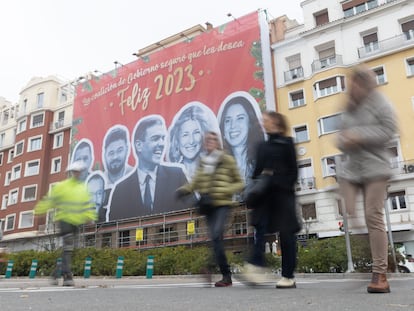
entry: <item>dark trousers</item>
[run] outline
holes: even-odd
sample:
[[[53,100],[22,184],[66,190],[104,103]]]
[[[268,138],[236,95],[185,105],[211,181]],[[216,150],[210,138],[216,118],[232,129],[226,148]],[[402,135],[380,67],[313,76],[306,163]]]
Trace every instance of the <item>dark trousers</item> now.
[[[281,250],[282,256],[282,276],[288,278],[293,278],[296,265],[296,250],[297,252],[296,243],[296,234],[289,232],[283,232],[283,231],[279,233]],[[267,216],[261,217],[255,227],[254,245],[253,245],[249,262],[254,265],[263,267],[266,265],[264,252],[265,248],[265,235],[267,232],[268,218]]]
[[[60,235],[62,238],[62,259],[61,266],[57,266],[51,275],[56,279],[59,275],[60,270],[65,279],[67,277],[71,277],[72,273],[71,268],[72,256],[75,245],[75,238],[78,228],[78,227],[68,223],[61,221],[59,223],[60,231]]]
[[[216,207],[212,213],[206,216],[207,223],[210,235],[214,257],[217,264],[218,265],[223,276],[227,276],[231,275],[230,267],[229,267],[224,247],[223,238],[226,223],[229,212],[229,206],[222,206],[220,207]]]

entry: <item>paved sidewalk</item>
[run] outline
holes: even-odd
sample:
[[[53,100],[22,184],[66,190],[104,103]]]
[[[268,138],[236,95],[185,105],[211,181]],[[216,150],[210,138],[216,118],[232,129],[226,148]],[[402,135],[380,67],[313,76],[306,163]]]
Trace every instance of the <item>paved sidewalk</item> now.
[[[80,276],[74,277],[75,283],[75,287],[88,287],[90,286],[105,287],[121,285],[129,285],[164,284],[182,283],[186,282],[197,283],[203,283],[204,279],[202,275],[183,275],[161,276],[154,275],[152,279],[148,279],[144,276],[126,276],[119,278],[106,276],[102,277],[91,276],[90,278],[85,278]],[[298,273],[296,277],[297,282],[307,282],[311,280],[365,280],[369,281],[371,277],[371,273]],[[0,288],[19,288],[42,287],[46,287],[50,286],[50,279],[47,277],[36,277],[32,279],[28,277],[14,277],[7,279],[3,276],[0,276]],[[389,280],[408,279],[414,279],[414,273],[390,273],[387,275]],[[275,283],[281,276],[270,273],[266,275],[266,283]],[[219,280],[221,275],[213,275],[213,280]],[[238,279],[238,274],[233,274],[233,278],[237,283]],[[63,282],[60,279],[60,284]]]

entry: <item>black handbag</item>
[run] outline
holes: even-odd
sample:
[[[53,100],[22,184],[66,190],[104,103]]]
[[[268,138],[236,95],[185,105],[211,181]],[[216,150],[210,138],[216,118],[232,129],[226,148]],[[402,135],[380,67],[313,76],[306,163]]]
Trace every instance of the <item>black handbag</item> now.
[[[200,197],[197,203],[196,208],[198,214],[206,216],[210,214],[213,211],[214,207],[213,203],[213,199],[210,194],[206,193],[204,194],[200,194]]]
[[[242,193],[242,200],[247,204],[248,208],[254,208],[258,206],[262,202],[264,198],[268,193],[271,188],[272,180],[273,176],[268,174],[262,174],[254,179],[250,179]]]

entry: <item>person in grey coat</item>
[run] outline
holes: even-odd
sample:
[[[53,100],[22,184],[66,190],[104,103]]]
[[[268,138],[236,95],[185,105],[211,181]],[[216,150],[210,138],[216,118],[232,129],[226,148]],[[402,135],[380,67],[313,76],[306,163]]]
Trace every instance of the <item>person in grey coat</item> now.
[[[386,278],[388,263],[388,243],[384,221],[384,203],[386,196],[387,182],[391,174],[390,160],[391,156],[388,151],[387,145],[397,132],[397,124],[394,109],[388,101],[376,88],[375,74],[369,69],[362,65],[354,68],[348,79],[348,98],[337,138],[337,147],[344,153],[345,159],[337,173],[340,189],[345,201],[347,213],[351,215],[355,214],[355,201],[359,190],[363,191],[365,220],[367,226],[373,263],[372,268],[372,279],[366,290],[370,293],[387,293],[391,291]]]

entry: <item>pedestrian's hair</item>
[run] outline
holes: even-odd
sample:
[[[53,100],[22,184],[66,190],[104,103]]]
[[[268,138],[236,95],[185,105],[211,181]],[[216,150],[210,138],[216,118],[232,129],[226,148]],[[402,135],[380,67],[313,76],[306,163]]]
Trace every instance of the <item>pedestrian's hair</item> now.
[[[375,74],[371,69],[364,65],[359,65],[355,67],[354,67],[351,72],[350,77],[354,82],[360,85],[369,90],[374,89],[377,85]]]
[[[153,116],[140,121],[140,122],[135,130],[134,137],[134,142],[139,141],[137,140],[144,141],[145,137],[147,129],[155,125],[164,125],[163,120],[158,116]]]
[[[126,142],[127,144],[127,135],[126,131],[118,127],[111,129],[110,131],[106,137],[105,142],[105,146],[104,144],[105,149],[107,148],[109,144],[113,142],[118,140],[122,140]]]
[[[280,130],[282,135],[287,135],[288,126],[286,118],[283,114],[273,111],[265,111],[264,114],[265,114],[271,118],[274,124],[277,124]]]

